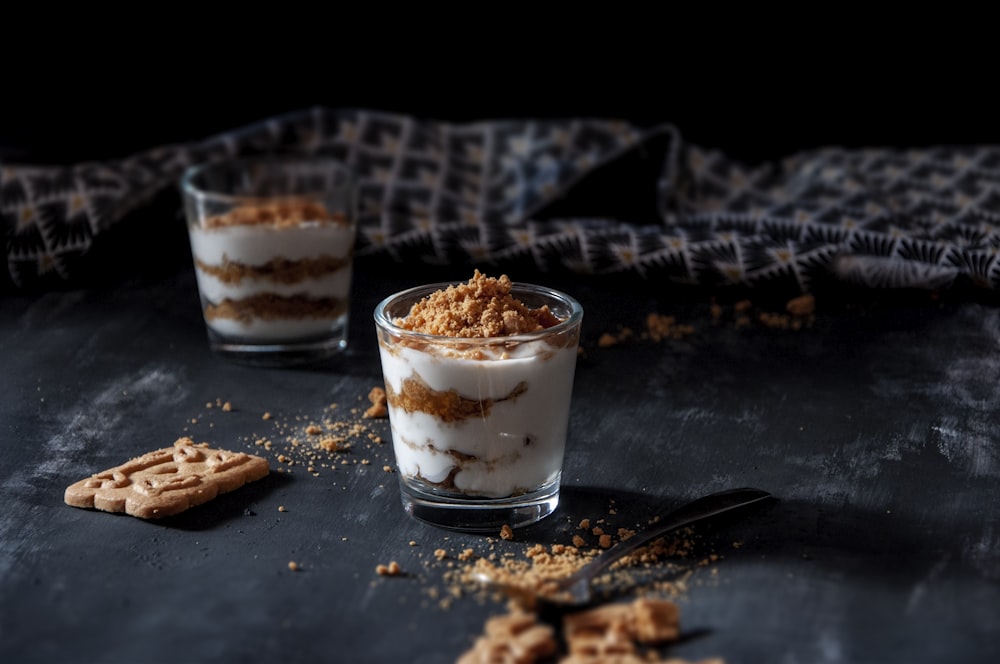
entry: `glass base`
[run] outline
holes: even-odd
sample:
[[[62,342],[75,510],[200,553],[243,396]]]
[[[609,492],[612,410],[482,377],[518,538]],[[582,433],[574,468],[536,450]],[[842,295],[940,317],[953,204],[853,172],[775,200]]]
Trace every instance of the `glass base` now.
[[[416,519],[437,527],[467,532],[491,532],[498,535],[503,525],[516,528],[534,524],[553,513],[559,504],[559,481],[555,482],[535,492],[501,499],[486,499],[444,496],[425,492],[409,485],[401,478],[400,485],[402,503],[405,511]]]
[[[212,351],[223,358],[243,364],[259,367],[286,367],[314,363],[338,354],[348,347],[346,338],[335,338],[306,343],[288,344],[254,344],[227,342],[216,339],[210,339],[210,346]]]

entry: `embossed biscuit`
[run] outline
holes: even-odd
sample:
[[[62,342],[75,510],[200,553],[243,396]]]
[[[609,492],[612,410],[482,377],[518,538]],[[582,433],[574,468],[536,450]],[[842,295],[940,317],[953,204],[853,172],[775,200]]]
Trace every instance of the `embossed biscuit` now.
[[[210,448],[207,443],[196,444],[190,437],[181,437],[170,447],[150,452],[70,485],[65,492],[64,501],[71,506],[113,512],[122,512],[144,519],[153,519],[174,515],[266,476],[269,472],[268,462],[259,456]]]

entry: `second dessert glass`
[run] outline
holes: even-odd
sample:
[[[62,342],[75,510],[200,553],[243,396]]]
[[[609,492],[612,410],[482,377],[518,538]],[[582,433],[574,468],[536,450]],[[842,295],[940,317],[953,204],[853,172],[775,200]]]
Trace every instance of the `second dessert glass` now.
[[[346,347],[356,223],[356,187],[353,172],[335,159],[309,156],[256,156],[194,165],[183,174],[181,186],[202,309],[211,349],[220,355],[251,364],[277,366],[325,359]]]
[[[378,304],[374,314],[403,506],[410,515],[436,526],[465,531],[499,531],[505,524],[513,528],[534,523],[551,514],[557,508],[583,308],[573,297],[542,286],[514,283],[510,294],[531,309],[547,306],[560,322],[543,330],[511,336],[483,338],[463,338],[415,332],[396,324],[407,315],[414,304],[435,292],[457,284],[442,283],[421,286],[391,295]]]

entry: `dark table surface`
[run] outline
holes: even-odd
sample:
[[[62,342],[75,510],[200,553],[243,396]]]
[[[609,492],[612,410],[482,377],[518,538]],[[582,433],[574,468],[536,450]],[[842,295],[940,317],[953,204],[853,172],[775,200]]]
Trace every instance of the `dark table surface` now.
[[[522,555],[530,544],[569,543],[583,517],[632,528],[701,493],[751,485],[773,492],[778,501],[735,522],[696,532],[694,557],[650,574],[655,583],[680,574],[687,583],[672,585],[685,637],[663,654],[738,662],[1000,662],[1000,306],[983,299],[895,293],[817,295],[815,318],[799,330],[765,325],[757,313],[782,313],[781,303],[752,294],[749,323],[737,325],[733,304],[744,295],[718,294],[722,317],[712,318],[710,294],[615,278],[510,274],[570,291],[585,307],[583,347],[576,374],[561,505],[555,515],[512,539],[441,531],[407,517],[400,505],[387,420],[361,419],[368,390],[382,384],[371,312],[379,298],[400,288],[442,278],[465,280],[471,269],[398,268],[358,261],[348,351],[311,368],[267,369],[231,364],[209,353],[190,264],[60,292],[9,294],[0,299],[0,436],[2,440],[0,539],[0,662],[177,662],[210,661],[453,662],[504,605],[471,592],[452,598],[448,579],[464,549]],[[223,448],[260,453],[272,463],[270,476],[168,520],[153,521],[66,506],[62,494],[70,483],[185,436]],[[287,442],[312,423],[337,420],[365,426],[351,449],[308,470]],[[643,336],[648,313],[671,314],[694,331],[676,340]],[[609,347],[597,340],[626,326],[635,334]],[[405,574],[380,577],[375,566],[397,560]]]

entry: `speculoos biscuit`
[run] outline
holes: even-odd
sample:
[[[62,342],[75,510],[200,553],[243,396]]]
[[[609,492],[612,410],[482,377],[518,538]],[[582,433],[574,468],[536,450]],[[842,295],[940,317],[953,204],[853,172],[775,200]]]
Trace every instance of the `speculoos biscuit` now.
[[[210,448],[207,443],[195,443],[190,437],[181,437],[170,447],[150,452],[70,485],[65,491],[64,502],[71,506],[127,514],[144,519],[155,519],[174,515],[269,475],[269,464],[264,458],[244,453]]]

